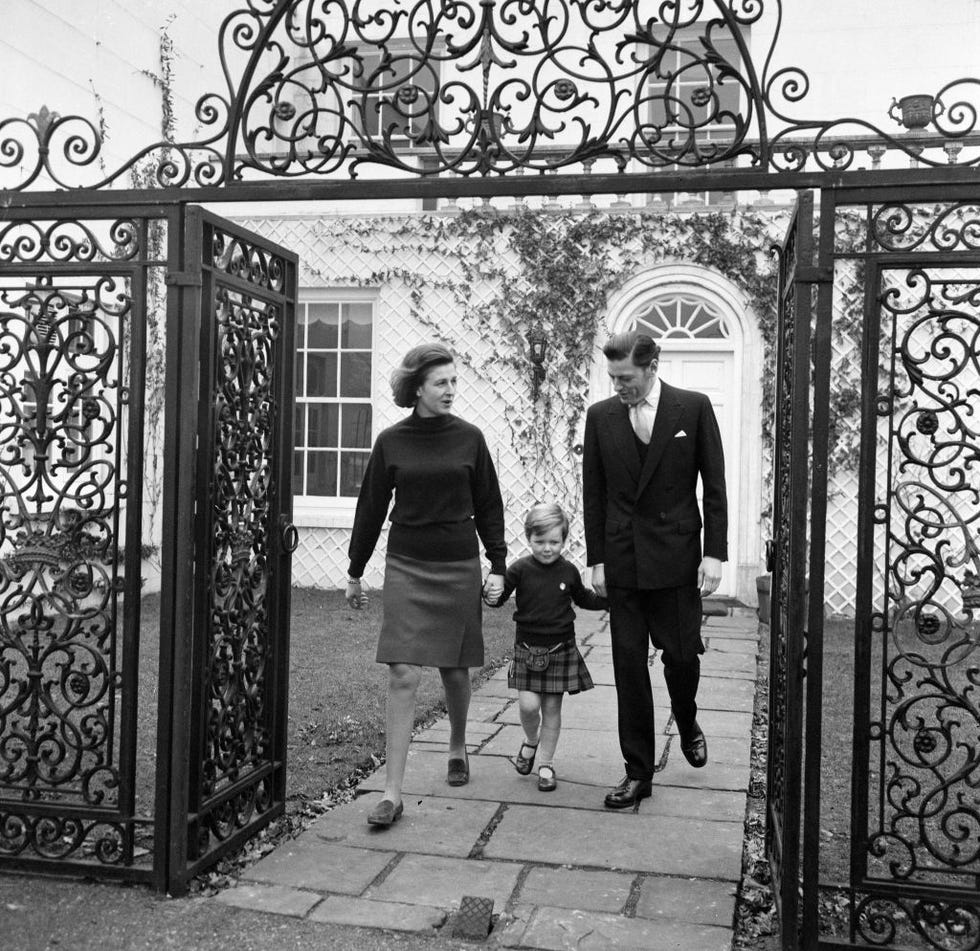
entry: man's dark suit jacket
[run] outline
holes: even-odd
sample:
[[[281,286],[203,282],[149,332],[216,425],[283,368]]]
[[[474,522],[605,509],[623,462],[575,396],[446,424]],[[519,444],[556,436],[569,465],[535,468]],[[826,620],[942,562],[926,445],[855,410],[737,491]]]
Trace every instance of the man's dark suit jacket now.
[[[607,585],[630,588],[655,589],[696,584],[701,557],[701,517],[695,492],[699,473],[703,482],[704,555],[727,561],[727,508],[723,450],[719,428],[708,396],[661,382],[662,391],[643,467],[627,407],[616,396],[592,405],[587,412],[583,452],[583,511],[588,565],[604,564]]]

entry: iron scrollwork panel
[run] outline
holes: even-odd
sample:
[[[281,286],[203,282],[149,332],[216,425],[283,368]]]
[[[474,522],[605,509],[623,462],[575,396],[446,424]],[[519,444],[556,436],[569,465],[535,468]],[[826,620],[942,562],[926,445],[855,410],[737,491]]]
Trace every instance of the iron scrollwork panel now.
[[[811,170],[837,173],[855,167],[868,146],[902,152],[924,165],[946,165],[951,157],[924,152],[918,136],[892,135],[860,117],[818,118],[801,106],[811,82],[800,66],[776,64],[783,13],[783,0],[688,0],[684,3],[582,0],[531,3],[520,0],[463,0],[435,5],[428,0],[392,0],[376,4],[339,0],[269,0],[238,5],[223,19],[215,39],[227,88],[200,96],[195,111],[197,140],[149,144],[94,184],[84,178],[103,158],[104,136],[92,121],[47,110],[0,120],[0,187],[24,191],[45,178],[60,187],[101,187],[121,181],[138,162],[146,161],[161,186],[222,186],[263,179],[360,175],[386,169],[400,176],[483,175],[577,167],[589,172],[596,161],[618,171],[739,165],[777,174]],[[905,97],[891,117],[906,130],[933,130],[931,146],[951,145],[958,165],[980,164],[975,141],[979,79],[966,77],[927,94]]]
[[[966,951],[980,946],[980,515],[980,264],[934,264],[925,258],[879,268],[877,304],[881,350],[876,411],[875,498],[861,501],[872,506],[877,583],[869,613],[875,670],[857,672],[859,687],[870,699],[870,721],[855,723],[855,743],[867,769],[867,838],[856,844],[864,880],[854,883],[862,894],[852,914],[856,935],[879,944],[900,942],[914,935],[932,947]],[[944,205],[921,207],[894,205],[878,209],[873,221],[879,247],[921,252],[964,248],[977,241],[977,207]]]
[[[141,258],[143,230],[129,220],[89,225],[81,221],[11,222],[0,233],[0,261],[7,271],[0,284],[0,863],[34,864],[80,862],[106,866],[132,862],[135,827],[150,822],[134,818],[134,776],[125,751],[133,750],[136,736],[123,735],[125,711],[136,703],[136,675],[123,666],[123,601],[139,597],[139,577],[129,578],[124,570],[125,524],[122,518],[130,494],[126,443],[131,381],[143,358],[130,352],[132,322],[142,319],[142,302],[133,301],[133,272],[119,267]]]
[[[285,356],[282,351],[285,268],[283,260],[266,250],[214,228],[207,251],[207,263],[213,270],[213,344],[216,356],[212,390],[211,475],[209,487],[208,589],[202,762],[195,820],[190,831],[191,860],[201,859],[212,848],[240,832],[274,805],[275,771],[283,751],[276,750],[272,726],[280,699],[275,691],[275,665],[284,661],[275,622],[275,587],[281,580],[275,568],[281,487],[276,484],[277,455],[283,418],[278,389]]]

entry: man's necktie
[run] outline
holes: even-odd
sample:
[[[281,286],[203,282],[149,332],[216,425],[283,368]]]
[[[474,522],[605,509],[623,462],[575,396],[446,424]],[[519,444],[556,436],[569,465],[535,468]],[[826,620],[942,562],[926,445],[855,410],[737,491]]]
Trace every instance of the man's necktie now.
[[[652,432],[654,417],[654,409],[649,403],[644,400],[632,408],[631,414],[634,431],[642,443],[649,444]]]

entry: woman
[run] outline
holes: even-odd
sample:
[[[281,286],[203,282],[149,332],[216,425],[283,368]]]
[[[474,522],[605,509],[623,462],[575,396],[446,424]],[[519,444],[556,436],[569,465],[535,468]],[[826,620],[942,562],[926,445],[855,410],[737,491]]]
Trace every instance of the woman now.
[[[465,733],[470,697],[469,667],[483,665],[481,578],[478,538],[482,541],[491,567],[484,594],[495,599],[502,591],[506,557],[503,506],[494,465],[481,430],[451,414],[457,383],[454,356],[442,345],[428,344],[412,348],[390,378],[395,405],[414,408],[411,415],[380,433],[374,445],[359,494],[349,551],[350,563],[345,599],[356,609],[366,604],[360,578],[377,542],[394,491],[383,588],[383,619],[376,660],[389,666],[386,730],[387,780],[383,797],[367,818],[370,825],[389,827],[403,812],[401,791],[414,720],[415,700],[423,666],[439,667],[451,728],[447,782],[455,787],[469,782]]]

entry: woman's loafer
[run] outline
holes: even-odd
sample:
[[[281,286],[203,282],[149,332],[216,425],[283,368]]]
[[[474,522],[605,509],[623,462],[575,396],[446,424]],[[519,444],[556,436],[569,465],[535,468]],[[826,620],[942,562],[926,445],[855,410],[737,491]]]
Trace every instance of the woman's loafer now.
[[[394,822],[398,820],[403,813],[403,805],[400,801],[396,806],[391,800],[383,799],[371,810],[367,818],[367,823],[373,826],[386,827],[391,826]]]
[[[469,780],[469,776],[468,755],[464,758],[450,758],[448,762],[447,779],[448,786],[462,786],[467,784]]]

